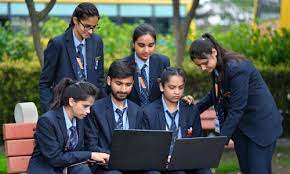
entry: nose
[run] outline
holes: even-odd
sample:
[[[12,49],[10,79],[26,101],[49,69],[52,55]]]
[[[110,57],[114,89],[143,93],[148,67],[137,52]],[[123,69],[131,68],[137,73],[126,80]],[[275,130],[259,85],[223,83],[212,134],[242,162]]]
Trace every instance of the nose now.
[[[179,94],[180,93],[180,89],[178,88],[177,87],[174,91],[175,94]]]
[[[149,47],[147,46],[145,46],[144,49],[145,52],[148,52],[149,51]]]
[[[93,29],[91,28],[87,31],[91,34],[93,33]]]
[[[86,108],[86,114],[89,114],[90,112],[90,108]]]

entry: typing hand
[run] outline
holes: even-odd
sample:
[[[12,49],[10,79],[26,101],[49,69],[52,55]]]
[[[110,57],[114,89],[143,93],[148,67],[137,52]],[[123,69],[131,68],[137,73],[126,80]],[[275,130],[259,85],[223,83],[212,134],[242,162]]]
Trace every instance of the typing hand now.
[[[108,163],[110,155],[105,153],[93,152],[91,154],[91,159],[98,162],[104,163]]]

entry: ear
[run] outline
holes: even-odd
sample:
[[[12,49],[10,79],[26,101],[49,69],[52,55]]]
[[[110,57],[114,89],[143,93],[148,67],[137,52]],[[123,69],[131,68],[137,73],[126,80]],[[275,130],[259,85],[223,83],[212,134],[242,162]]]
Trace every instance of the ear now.
[[[107,76],[107,80],[106,78],[107,82],[107,85],[110,86],[111,86],[111,80],[110,76]]]
[[[73,21],[74,25],[77,25],[78,24],[78,20],[77,17],[73,17]]]
[[[217,56],[217,50],[214,48],[212,48],[212,54],[213,56]]]
[[[161,92],[163,93],[164,89],[163,88],[162,83],[159,82],[159,87]]]
[[[71,105],[71,107],[75,104],[75,100],[71,97],[70,96],[68,103],[70,107]]]

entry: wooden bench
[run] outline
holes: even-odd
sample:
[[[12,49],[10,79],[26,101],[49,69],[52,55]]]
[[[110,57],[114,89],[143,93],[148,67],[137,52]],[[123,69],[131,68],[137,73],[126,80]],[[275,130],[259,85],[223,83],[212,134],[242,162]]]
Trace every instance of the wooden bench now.
[[[7,124],[3,124],[3,138],[5,142],[5,152],[7,160],[7,172],[8,174],[17,173],[26,173],[27,171],[28,165],[33,151],[34,145],[34,132],[36,127],[36,123],[9,123]]]
[[[205,131],[210,131],[214,130],[214,121],[216,117],[216,114],[214,110],[213,109],[209,109],[205,111],[201,114],[201,119],[202,129]],[[229,144],[224,147],[227,149],[234,149],[234,143],[231,139],[229,143]]]

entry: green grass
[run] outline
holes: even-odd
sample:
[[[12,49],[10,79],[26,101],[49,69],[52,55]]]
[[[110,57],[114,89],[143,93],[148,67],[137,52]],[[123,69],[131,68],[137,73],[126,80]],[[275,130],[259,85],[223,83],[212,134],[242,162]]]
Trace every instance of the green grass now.
[[[0,152],[0,174],[2,174],[6,173],[6,161],[4,152]]]
[[[273,156],[273,160],[272,165],[273,174],[281,174],[288,173],[290,170],[290,147],[277,147],[275,152]],[[212,170],[214,174],[235,174],[239,173],[239,167],[237,159],[234,150],[226,150],[223,154],[223,155],[218,168]],[[0,152],[0,174],[2,174],[6,173],[6,161],[4,152]]]

